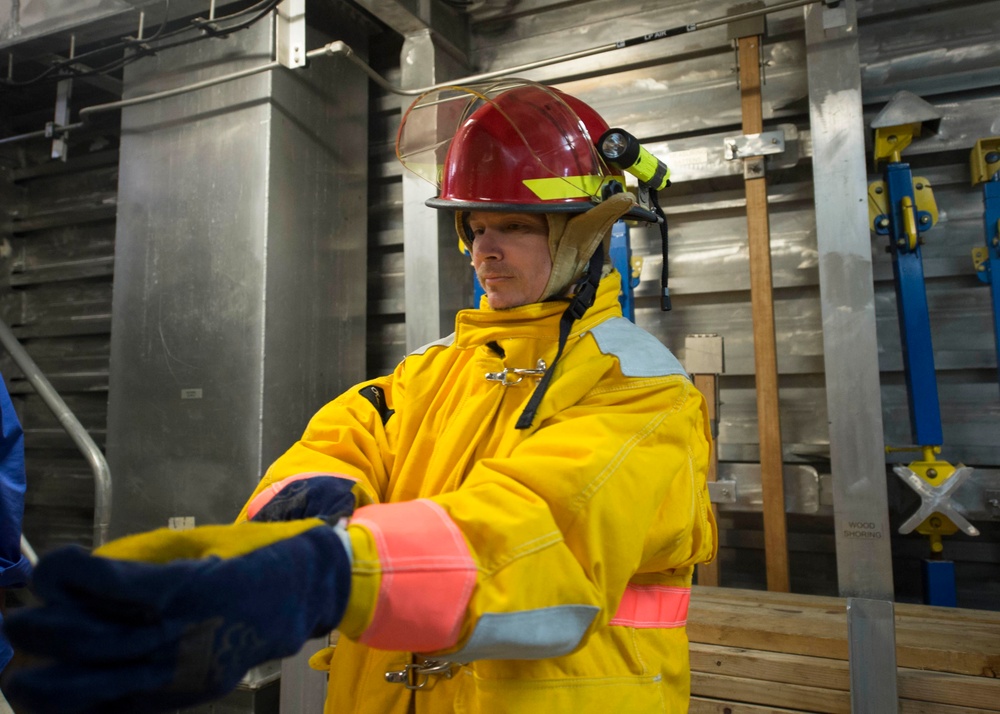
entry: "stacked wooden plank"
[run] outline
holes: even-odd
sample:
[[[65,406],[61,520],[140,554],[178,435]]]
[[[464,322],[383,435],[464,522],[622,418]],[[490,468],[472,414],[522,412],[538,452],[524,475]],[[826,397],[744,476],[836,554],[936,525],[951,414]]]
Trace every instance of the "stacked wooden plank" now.
[[[761,714],[798,712],[851,713],[848,655],[846,600],[839,598],[708,587],[694,587],[687,629],[691,642],[692,689],[691,714]],[[896,603],[895,607],[899,710],[901,714],[968,714],[974,712],[1000,712],[1000,612],[945,608]]]

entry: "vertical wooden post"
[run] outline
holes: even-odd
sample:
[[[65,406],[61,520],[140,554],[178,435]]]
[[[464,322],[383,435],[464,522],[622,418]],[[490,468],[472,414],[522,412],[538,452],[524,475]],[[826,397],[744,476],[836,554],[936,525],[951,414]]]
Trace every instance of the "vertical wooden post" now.
[[[708,482],[713,483],[717,481],[718,472],[719,398],[719,375],[724,372],[724,341],[722,336],[717,334],[690,334],[685,337],[685,367],[692,376],[695,386],[705,397],[713,441],[707,477]],[[697,565],[697,581],[699,585],[716,586],[720,585],[720,569],[718,557],[712,563]],[[718,524],[718,508],[713,504],[712,509]]]
[[[745,184],[747,209],[758,424],[760,449],[767,586],[772,591],[789,592],[789,580],[783,478],[783,463],[779,412],[778,383],[766,180],[763,168],[763,156],[745,159]],[[753,35],[737,39],[743,131],[745,135],[761,133],[763,129],[761,95],[760,35]]]
[[[705,397],[707,403],[709,419],[713,424],[717,424],[718,416],[717,410],[718,378],[717,374],[693,374],[694,385]],[[713,562],[697,565],[697,584],[705,586],[720,586],[720,572],[718,556]],[[718,448],[717,437],[713,434],[712,452],[706,481],[713,483],[717,481],[718,469]],[[713,504],[712,509],[718,524],[718,508]]]

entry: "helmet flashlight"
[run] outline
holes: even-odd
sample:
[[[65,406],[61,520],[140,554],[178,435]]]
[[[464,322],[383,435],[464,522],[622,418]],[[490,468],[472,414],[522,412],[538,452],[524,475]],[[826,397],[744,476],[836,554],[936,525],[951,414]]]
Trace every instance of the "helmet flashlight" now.
[[[669,186],[670,170],[665,164],[641,146],[638,140],[625,130],[618,128],[611,128],[598,139],[597,148],[604,160],[616,168],[631,173],[642,183],[657,191]]]

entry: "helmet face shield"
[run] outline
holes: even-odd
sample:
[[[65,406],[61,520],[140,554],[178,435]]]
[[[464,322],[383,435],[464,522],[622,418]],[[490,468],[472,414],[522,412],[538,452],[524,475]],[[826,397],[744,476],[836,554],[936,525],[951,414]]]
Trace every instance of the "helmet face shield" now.
[[[621,175],[606,165],[594,145],[608,125],[589,106],[554,89],[522,80],[503,80],[484,85],[442,88],[420,96],[403,115],[396,146],[398,159],[408,169],[437,186],[438,196],[427,203],[433,207],[461,210],[503,210],[555,212],[584,212],[600,200],[605,181]]]

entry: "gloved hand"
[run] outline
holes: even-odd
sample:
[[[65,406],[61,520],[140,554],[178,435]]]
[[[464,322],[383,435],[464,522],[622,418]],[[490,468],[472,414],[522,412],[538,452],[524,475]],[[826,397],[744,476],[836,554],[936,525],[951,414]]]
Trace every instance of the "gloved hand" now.
[[[341,533],[317,518],[303,521],[210,526],[184,531],[159,530],[111,542],[92,555],[76,547],[60,549],[41,559],[32,584],[43,605],[9,617],[5,629],[17,649],[50,660],[44,667],[24,670],[12,677],[5,693],[35,714],[129,714],[172,710],[216,698],[232,690],[250,668],[268,660],[293,654],[309,639],[335,629],[343,614],[350,590],[350,557]]]
[[[256,521],[281,521],[317,517],[335,519],[341,516],[349,516],[355,509],[356,499],[352,490],[356,483],[355,479],[339,474],[314,474],[304,477],[295,477],[272,484],[258,494],[247,507],[247,518]]]

